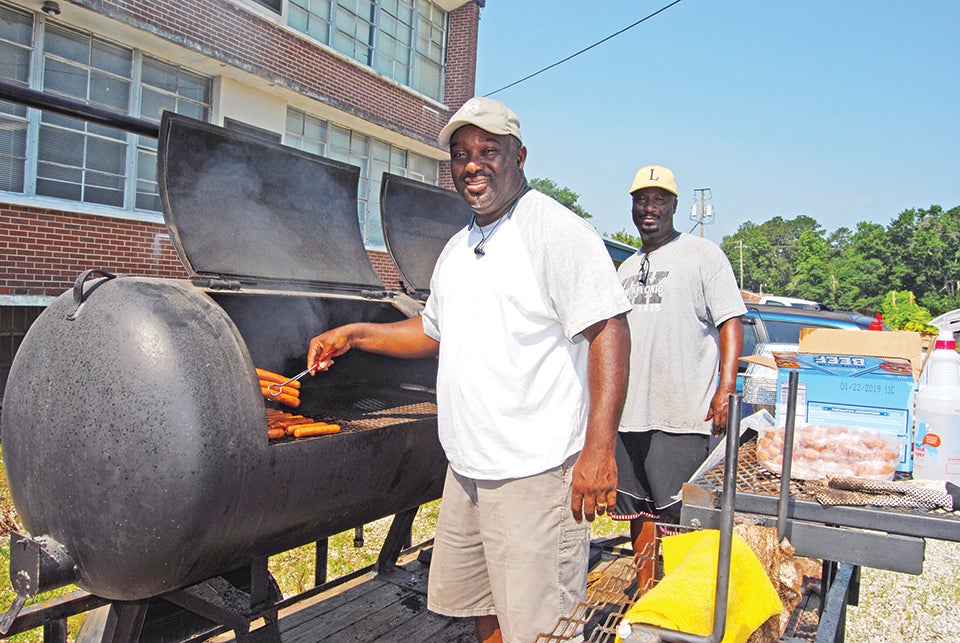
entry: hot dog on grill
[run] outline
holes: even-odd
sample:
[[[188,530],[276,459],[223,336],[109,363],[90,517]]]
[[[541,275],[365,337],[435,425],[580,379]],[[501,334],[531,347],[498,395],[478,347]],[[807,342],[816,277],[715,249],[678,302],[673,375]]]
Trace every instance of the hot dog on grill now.
[[[289,378],[285,376],[258,368],[255,368],[256,371],[260,380],[272,383],[281,383],[286,382]],[[299,381],[295,380],[285,385],[293,388],[300,389],[301,385]]]
[[[295,397],[299,397],[300,392],[298,389],[287,386],[277,386],[273,383],[261,380],[260,385],[262,391],[265,391],[265,396],[274,397],[274,393],[290,395]]]
[[[335,424],[320,423],[311,424],[304,424],[293,427],[293,434],[296,438],[336,433],[340,431],[340,426]]]
[[[292,435],[295,428],[302,425],[319,423],[314,418],[300,418],[298,419],[294,419],[281,421],[278,425],[285,430],[288,434]]]
[[[268,392],[266,388],[262,386],[261,390],[266,398],[287,406],[294,408],[298,408],[300,404],[300,400],[299,397],[287,394],[282,394],[275,396]]]
[[[287,411],[273,408],[267,408],[268,425],[274,425],[278,427],[285,427],[292,424],[313,423],[319,422],[318,420],[307,417],[301,414],[293,414]]]

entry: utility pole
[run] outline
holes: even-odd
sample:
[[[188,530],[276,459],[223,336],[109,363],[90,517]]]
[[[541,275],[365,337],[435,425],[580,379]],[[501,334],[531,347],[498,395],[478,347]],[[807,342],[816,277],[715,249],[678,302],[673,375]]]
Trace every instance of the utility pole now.
[[[714,216],[711,188],[700,188],[694,190],[695,194],[694,202],[691,208],[691,220],[697,221],[700,229],[700,236],[704,237],[704,224],[708,223],[712,223]]]

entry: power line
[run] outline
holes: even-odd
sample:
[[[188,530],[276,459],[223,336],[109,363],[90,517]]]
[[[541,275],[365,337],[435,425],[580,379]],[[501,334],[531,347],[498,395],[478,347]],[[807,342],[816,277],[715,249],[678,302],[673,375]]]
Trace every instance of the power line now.
[[[673,2],[626,27],[579,51],[538,71],[484,95],[488,97],[519,84],[572,59],[629,30],[672,7],[683,0],[675,0]]]

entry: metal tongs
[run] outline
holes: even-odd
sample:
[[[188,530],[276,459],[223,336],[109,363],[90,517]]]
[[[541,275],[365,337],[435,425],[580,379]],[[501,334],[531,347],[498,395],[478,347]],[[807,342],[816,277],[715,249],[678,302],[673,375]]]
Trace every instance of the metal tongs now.
[[[334,351],[333,350],[329,350],[324,352],[318,361],[313,366],[308,368],[296,375],[288,379],[281,383],[272,383],[267,386],[267,390],[271,397],[278,397],[283,391],[283,387],[302,378],[312,370],[316,369],[330,357],[331,357]]]

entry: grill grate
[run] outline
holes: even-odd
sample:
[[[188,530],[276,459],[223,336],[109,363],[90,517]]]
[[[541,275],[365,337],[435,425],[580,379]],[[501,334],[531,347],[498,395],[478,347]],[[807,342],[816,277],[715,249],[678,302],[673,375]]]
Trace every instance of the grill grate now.
[[[751,440],[741,446],[738,452],[737,467],[737,491],[765,495],[779,496],[780,490],[780,476],[772,473],[758,462],[756,455],[756,440]],[[722,461],[704,473],[702,477],[693,483],[697,485],[717,490],[723,490],[723,473],[724,465]],[[790,497],[805,499],[814,499],[813,487],[805,481],[792,479],[790,483]]]
[[[323,386],[306,383],[301,390],[301,404],[294,412],[319,421],[340,425],[341,433],[376,429],[414,421],[435,419],[437,412],[434,391],[418,387],[357,386]],[[292,409],[267,400],[267,404],[288,412]]]
[[[738,451],[737,474],[737,493],[752,493],[758,495],[780,497],[780,476],[771,472],[758,462],[756,455],[756,440],[752,439],[740,446]],[[791,479],[789,489],[790,498],[816,502],[815,490],[819,481]],[[723,490],[723,460],[691,483],[698,486],[718,491]],[[882,512],[936,516],[960,521],[960,513],[947,511],[943,509],[928,509],[904,507],[883,507]],[[907,474],[897,472],[894,479],[898,481],[912,478]]]

